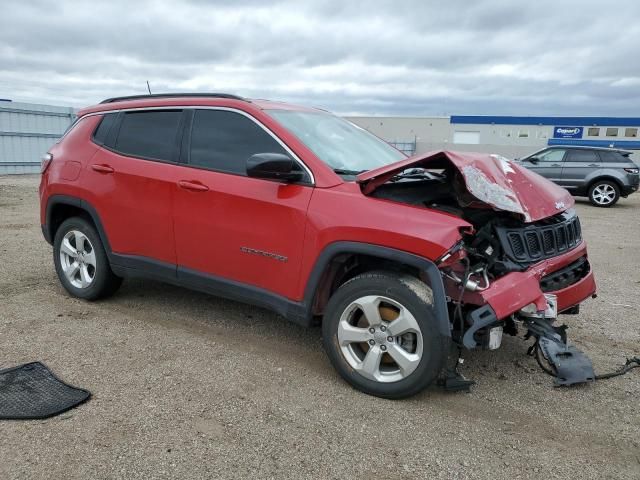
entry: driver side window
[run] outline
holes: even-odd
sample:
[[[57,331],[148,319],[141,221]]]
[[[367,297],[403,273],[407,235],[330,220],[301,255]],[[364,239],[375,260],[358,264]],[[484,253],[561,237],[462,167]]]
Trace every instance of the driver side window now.
[[[554,149],[544,152],[536,156],[540,162],[554,162],[558,163],[562,161],[565,154],[565,150],[561,149]]]
[[[195,110],[191,135],[189,161],[190,165],[232,174],[246,175],[246,160],[254,154],[263,153],[279,153],[289,156],[285,149],[272,137],[252,120],[238,113],[222,110]]]

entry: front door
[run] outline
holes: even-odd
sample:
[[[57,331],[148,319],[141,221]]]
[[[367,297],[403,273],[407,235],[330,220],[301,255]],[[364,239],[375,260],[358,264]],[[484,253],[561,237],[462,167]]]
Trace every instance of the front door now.
[[[289,298],[294,298],[300,268],[308,206],[313,190],[308,180],[299,184],[289,184],[247,177],[245,164],[250,156],[259,153],[278,153],[291,154],[258,123],[244,114],[227,110],[203,109],[194,112],[186,149],[187,164],[177,167],[179,180],[175,187],[173,212],[179,277],[191,279],[199,274],[205,282],[206,276],[266,289]]]
[[[563,163],[566,151],[565,149],[561,149],[553,148],[534,155],[538,162],[534,163],[530,161],[526,163],[526,168],[527,168],[552,181],[557,184],[561,184]]]

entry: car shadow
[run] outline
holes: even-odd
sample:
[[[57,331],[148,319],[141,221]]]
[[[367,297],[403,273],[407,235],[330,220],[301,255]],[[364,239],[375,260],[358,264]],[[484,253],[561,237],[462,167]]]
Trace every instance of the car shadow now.
[[[265,309],[147,279],[127,279],[114,299],[121,308],[127,308],[128,314],[152,325],[156,328],[170,328],[185,329],[199,335],[210,336],[212,340],[223,336],[226,343],[245,350],[249,344],[253,350],[265,357],[265,361],[294,362],[324,379],[339,380],[338,374],[332,367],[324,351],[321,330],[317,326],[306,328],[288,321],[281,316]],[[465,362],[460,371],[470,379],[483,384],[513,380],[522,373],[531,374],[539,371],[534,360],[526,355],[527,344],[520,338],[505,336],[501,348],[493,351],[479,350],[463,352]],[[434,384],[424,393],[444,391]]]

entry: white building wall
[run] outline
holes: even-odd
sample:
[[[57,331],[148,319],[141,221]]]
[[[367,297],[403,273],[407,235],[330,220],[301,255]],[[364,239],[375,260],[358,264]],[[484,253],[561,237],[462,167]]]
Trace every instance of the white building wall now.
[[[552,135],[553,127],[549,126],[513,125],[492,125],[450,124],[450,117],[358,117],[352,116],[347,119],[385,140],[393,143],[416,141],[416,153],[422,153],[434,150],[452,150],[501,154],[509,158],[517,158],[533,152],[546,146],[548,138]],[[480,143],[456,143],[456,132],[466,132],[462,137],[470,138],[474,136],[469,134],[476,133]]]
[[[415,153],[422,153],[434,150],[446,150],[489,153],[496,153],[512,159],[522,157],[546,147],[550,138],[553,138],[553,125],[519,125],[450,123],[450,117],[378,117],[352,116],[347,119],[391,143],[404,142],[415,142]],[[594,135],[590,134],[590,128],[587,124],[584,128],[584,140],[612,141],[627,140],[637,140],[637,138],[628,135],[640,130],[634,127],[629,128],[623,125],[617,127],[593,126]],[[636,162],[640,163],[640,151],[635,151],[632,155]],[[611,128],[618,132],[617,136],[606,135]],[[466,141],[471,143],[461,143]]]
[[[0,101],[0,174],[31,173],[39,173],[41,157],[50,147],[65,131],[75,118],[75,113],[72,107],[64,107],[34,104]]]

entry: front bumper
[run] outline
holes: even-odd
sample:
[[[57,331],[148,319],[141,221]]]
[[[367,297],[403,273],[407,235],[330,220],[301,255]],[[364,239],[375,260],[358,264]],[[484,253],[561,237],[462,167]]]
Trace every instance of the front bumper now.
[[[566,310],[580,303],[594,294],[596,290],[595,279],[591,270],[582,278],[575,283],[560,290],[542,292],[540,282],[543,277],[568,265],[587,255],[586,244],[584,240],[579,246],[568,252],[556,257],[550,258],[534,265],[524,272],[512,272],[492,282],[489,288],[483,291],[473,292],[466,292],[463,298],[465,303],[478,306],[489,305],[493,310],[497,319],[501,320],[507,318],[529,304],[534,303],[541,310],[545,310],[547,304],[543,293],[551,293],[557,296],[558,312]]]

